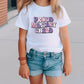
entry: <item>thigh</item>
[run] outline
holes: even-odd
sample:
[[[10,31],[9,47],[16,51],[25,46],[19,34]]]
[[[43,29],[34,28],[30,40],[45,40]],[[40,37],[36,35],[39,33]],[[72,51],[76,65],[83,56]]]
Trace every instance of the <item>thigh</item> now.
[[[43,84],[43,72],[42,74],[35,76],[29,76],[30,82],[30,84]]]
[[[53,77],[45,75],[46,76],[46,80],[47,84],[62,84],[62,76],[56,77],[57,76]]]

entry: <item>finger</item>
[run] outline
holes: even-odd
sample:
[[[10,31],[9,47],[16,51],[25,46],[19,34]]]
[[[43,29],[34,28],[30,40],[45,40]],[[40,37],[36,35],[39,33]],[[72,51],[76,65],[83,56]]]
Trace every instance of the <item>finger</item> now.
[[[63,73],[65,73],[65,70],[63,70]]]
[[[25,74],[23,74],[22,77],[25,78]]]
[[[69,72],[68,74],[69,76],[71,72]]]
[[[28,79],[28,75],[26,74],[25,73],[26,79]]]
[[[71,74],[71,69],[70,72]]]
[[[65,76],[67,76],[67,72],[65,72]]]
[[[19,71],[19,75],[22,75],[20,73]]]
[[[70,74],[69,72],[68,75]]]
[[[27,73],[27,77],[28,76],[31,74]]]
[[[27,75],[30,75],[30,73],[31,72],[27,71]]]
[[[63,74],[65,71],[65,69],[63,69]]]
[[[67,74],[64,75],[67,76]]]

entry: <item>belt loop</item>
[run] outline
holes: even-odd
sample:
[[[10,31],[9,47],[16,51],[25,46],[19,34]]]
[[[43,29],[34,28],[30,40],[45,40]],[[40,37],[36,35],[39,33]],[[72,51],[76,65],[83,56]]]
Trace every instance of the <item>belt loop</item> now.
[[[37,51],[35,51],[35,55],[37,56]]]
[[[54,52],[51,52],[51,56],[54,56]]]
[[[51,56],[51,51],[50,53],[50,58]]]
[[[33,56],[33,49],[30,49],[30,55]]]
[[[35,53],[34,49],[32,52],[32,57],[34,57]]]

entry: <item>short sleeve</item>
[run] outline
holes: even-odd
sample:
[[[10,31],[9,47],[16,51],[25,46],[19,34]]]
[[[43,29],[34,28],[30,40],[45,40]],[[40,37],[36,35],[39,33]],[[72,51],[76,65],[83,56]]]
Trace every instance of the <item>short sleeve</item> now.
[[[15,26],[16,26],[25,30],[28,30],[29,25],[28,27],[29,23],[28,25],[29,21],[28,14],[26,11],[27,10],[26,5],[20,12],[17,17],[15,24]]]
[[[60,17],[58,21],[59,23],[59,27],[63,27],[70,24],[71,23],[71,19],[70,19],[68,14],[67,13],[66,9],[61,5],[61,7],[63,11],[63,16],[64,17]],[[61,14],[59,15],[61,16]]]

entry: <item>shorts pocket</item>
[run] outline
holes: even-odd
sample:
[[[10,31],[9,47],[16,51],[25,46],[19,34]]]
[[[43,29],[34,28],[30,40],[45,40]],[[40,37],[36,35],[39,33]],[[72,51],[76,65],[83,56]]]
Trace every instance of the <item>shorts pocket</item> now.
[[[33,56],[28,53],[26,53],[27,60],[33,60]]]
[[[59,54],[53,54],[55,55],[51,56],[52,60],[58,63],[62,63],[62,53],[57,53]]]

